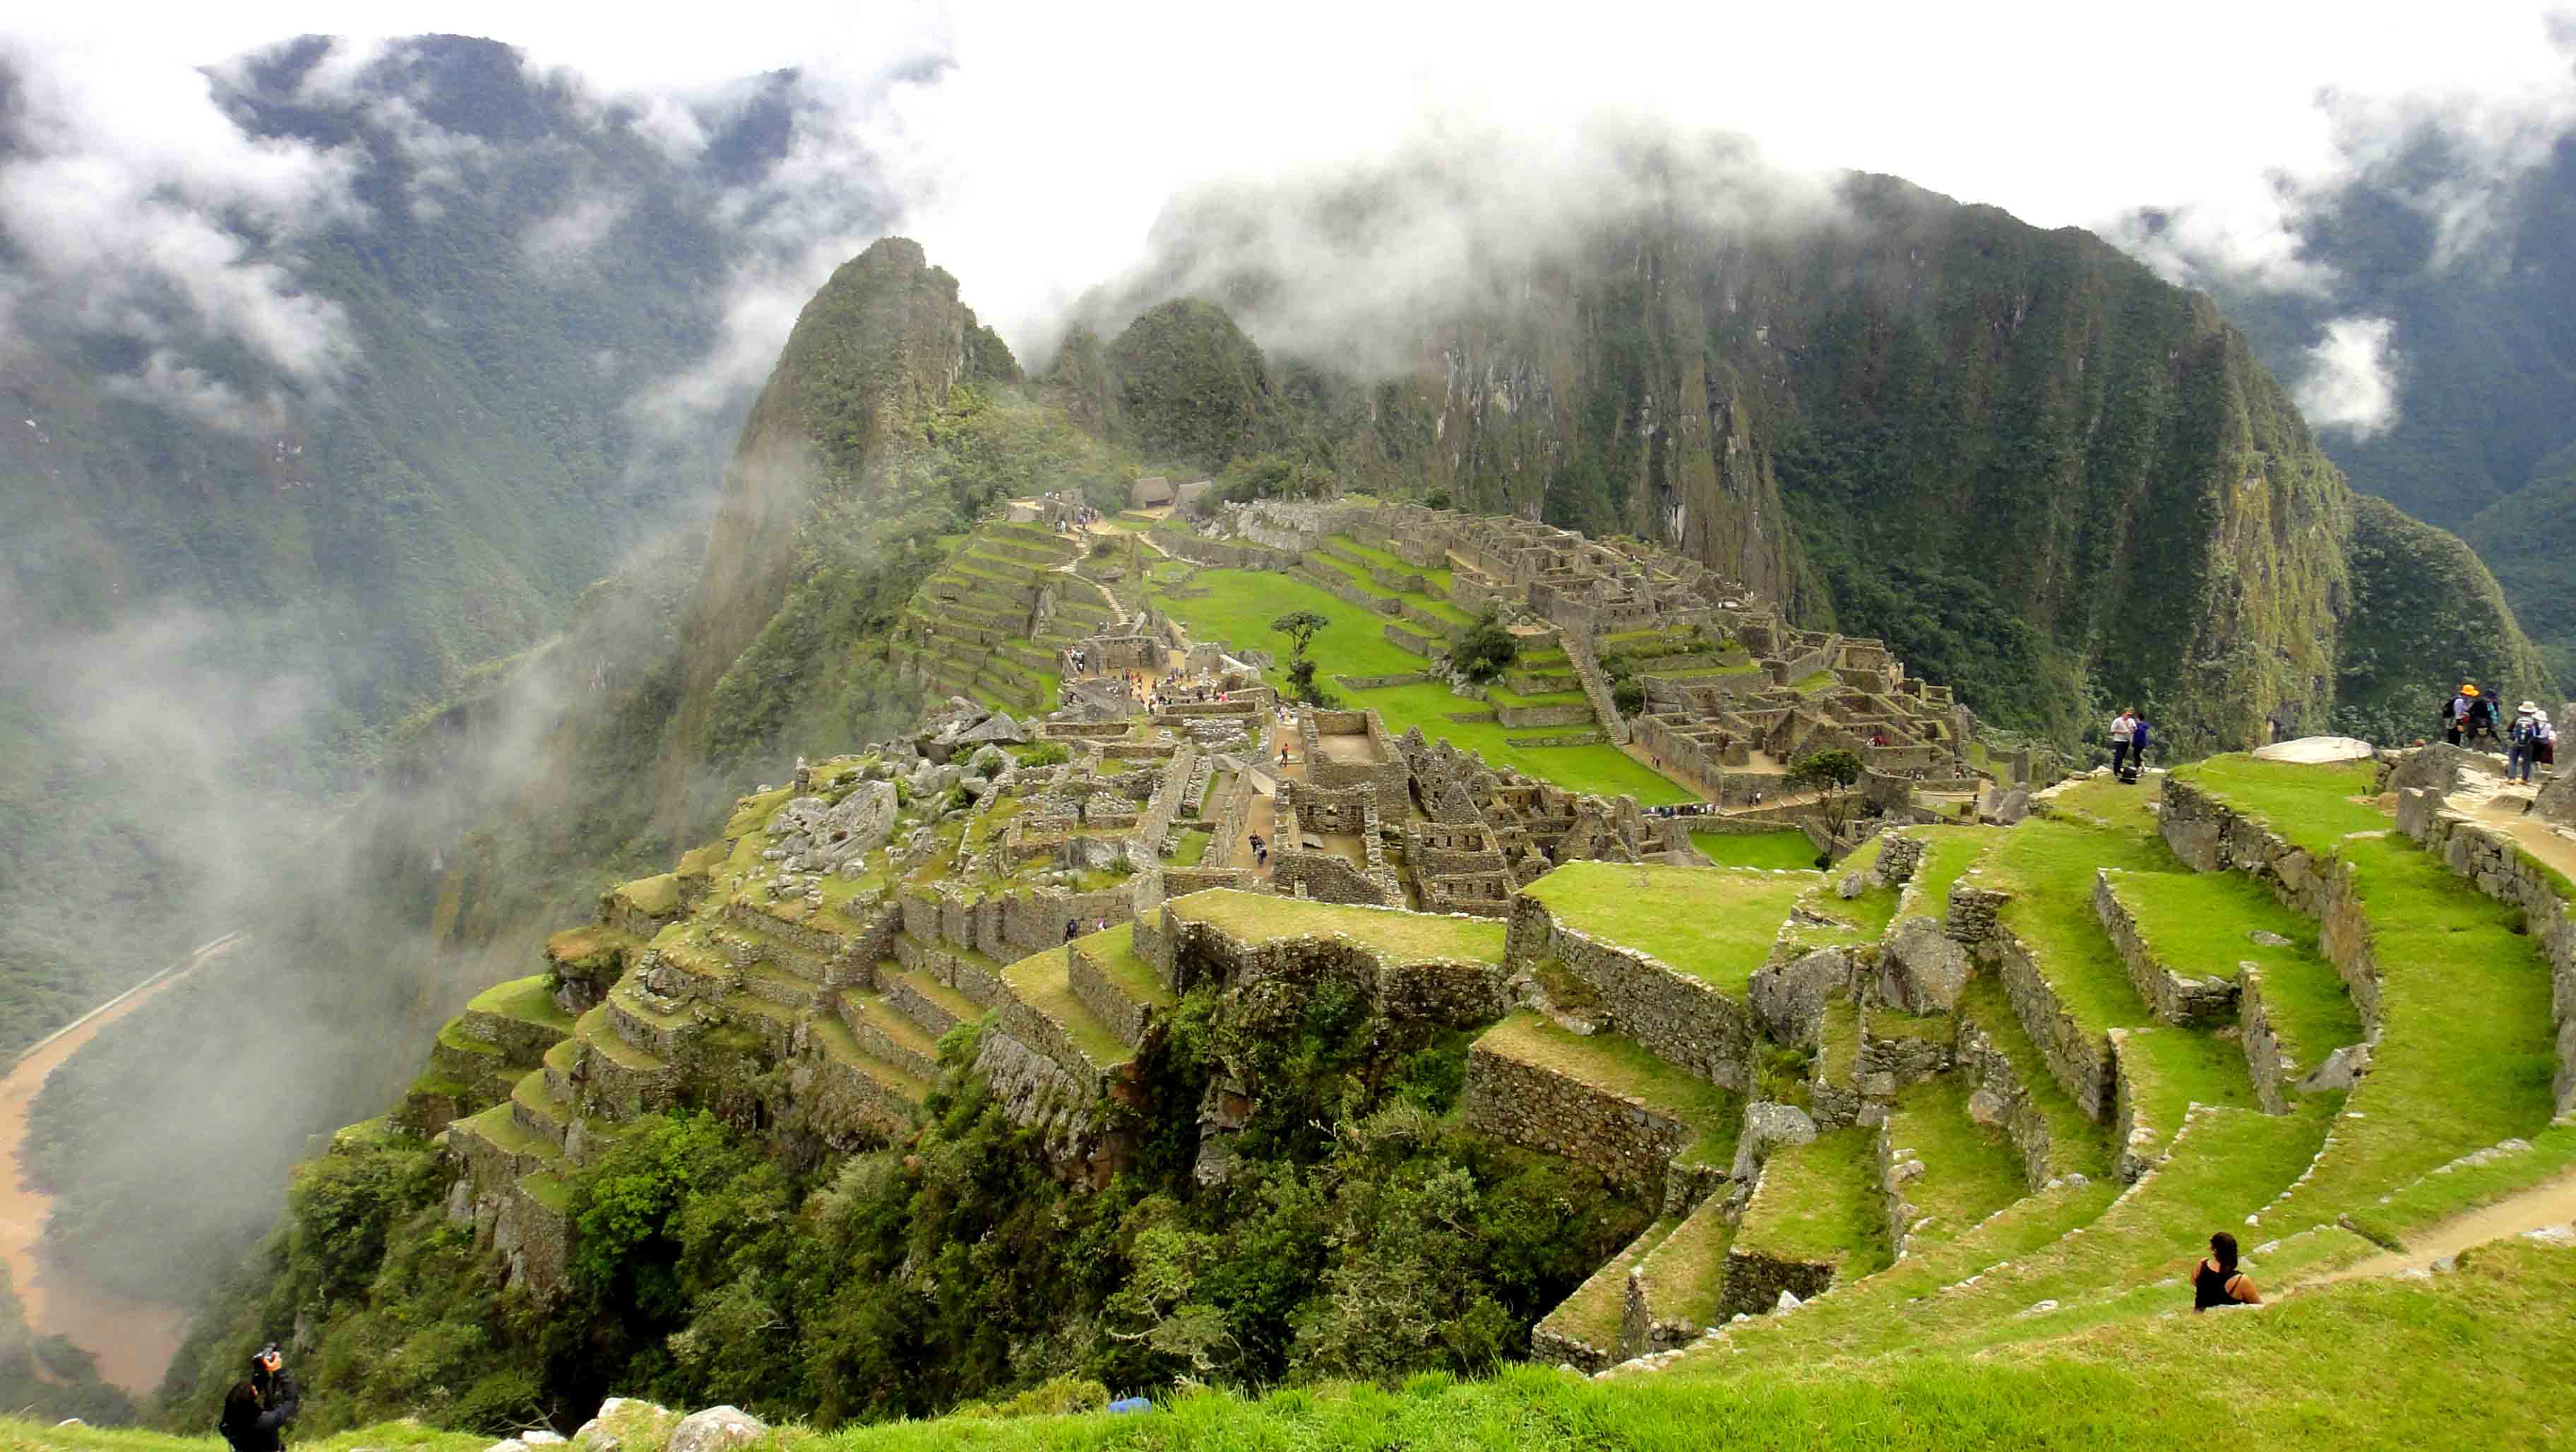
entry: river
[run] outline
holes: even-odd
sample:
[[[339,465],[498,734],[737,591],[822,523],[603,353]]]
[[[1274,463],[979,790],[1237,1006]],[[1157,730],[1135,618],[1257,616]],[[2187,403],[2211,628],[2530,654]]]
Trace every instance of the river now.
[[[186,1310],[101,1289],[40,1259],[39,1242],[53,1200],[23,1182],[17,1170],[28,1129],[31,1105],[49,1075],[106,1027],[241,941],[235,932],[198,947],[179,963],[98,1008],[26,1051],[0,1082],[0,1163],[11,1171],[0,1175],[0,1256],[37,1335],[61,1334],[96,1355],[100,1376],[142,1397],[157,1388],[185,1331]]]

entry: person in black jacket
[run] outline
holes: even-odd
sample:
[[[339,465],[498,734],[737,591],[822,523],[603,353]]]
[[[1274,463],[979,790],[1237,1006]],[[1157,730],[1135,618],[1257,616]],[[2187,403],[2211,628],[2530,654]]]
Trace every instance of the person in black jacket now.
[[[281,1352],[272,1342],[253,1356],[250,1376],[227,1390],[218,1429],[235,1452],[283,1452],[283,1430],[300,1412],[300,1388],[283,1369]]]

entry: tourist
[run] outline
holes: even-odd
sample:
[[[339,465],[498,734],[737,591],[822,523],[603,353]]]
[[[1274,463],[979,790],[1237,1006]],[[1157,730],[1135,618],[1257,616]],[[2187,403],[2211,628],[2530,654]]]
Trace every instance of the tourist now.
[[[2464,682],[2443,708],[2442,717],[2446,742],[2456,746],[2475,739],[2478,733],[2477,726],[2480,718],[2492,720],[2492,706],[2483,697],[2475,683]]]
[[[2126,774],[2119,779],[2134,784],[2143,768],[2144,759],[2147,753],[2151,734],[2150,724],[2143,717],[2133,715],[2129,759]]]
[[[2239,1251],[2233,1234],[2221,1231],[2212,1235],[2210,1242],[2210,1257],[2199,1262],[2192,1275],[2195,1313],[2218,1307],[2261,1304],[2259,1292],[2250,1279],[2238,1270]]]
[[[2527,700],[2517,708],[2516,720],[2507,730],[2508,758],[2505,777],[2508,782],[2518,781],[2527,784],[2531,782],[2540,739],[2537,704]]]
[[[2537,765],[2546,768],[2554,767],[2554,727],[2545,711],[2538,711],[2535,716],[2535,729],[2536,733],[2535,754]]]
[[[2133,745],[2136,720],[2134,709],[2124,708],[2110,723],[2108,733],[2112,748],[2111,771],[2118,776]]]
[[[1075,940],[1080,934],[1078,920],[1069,917],[1065,925],[1064,934],[1065,941],[1069,943]]]
[[[282,1452],[284,1428],[296,1418],[300,1409],[300,1392],[293,1378],[283,1371],[281,1351],[271,1342],[253,1356],[250,1377],[233,1385],[225,1395],[218,1429],[235,1452]]]

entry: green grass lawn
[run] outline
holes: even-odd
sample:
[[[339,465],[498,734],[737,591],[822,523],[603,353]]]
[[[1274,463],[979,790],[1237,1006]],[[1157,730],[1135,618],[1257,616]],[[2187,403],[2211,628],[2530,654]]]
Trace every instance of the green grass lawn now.
[[[2236,978],[2243,963],[2252,962],[2260,972],[2264,1005],[2277,1035],[2304,1074],[2335,1048],[2361,1041],[2363,1025],[2345,983],[2319,950],[2317,922],[2280,905],[2269,891],[2242,873],[2122,873],[2114,879],[2117,894],[2158,959],[2179,972],[2198,977]],[[2256,931],[2290,939],[2288,946],[2271,946],[2253,941]]]
[[[1819,881],[1813,872],[1777,873],[1746,870],[1625,865],[1583,860],[1562,865],[1523,890],[1548,908],[1559,923],[1604,941],[1649,954],[1665,965],[1730,992],[1740,992],[1762,964],[1796,900]]]
[[[2290,1232],[2367,1206],[2450,1160],[2512,1136],[2531,1137],[2551,1123],[2554,1060],[2549,969],[2531,937],[2517,932],[2521,911],[2486,899],[2436,859],[2403,838],[2347,840],[2339,851],[2359,871],[2356,887],[2371,923],[2380,976],[2381,1038],[2373,1053],[2371,1072],[2354,1090],[2314,1173],[2281,1207],[2264,1211],[2265,1224]]]
[[[2085,1114],[2058,1083],[2012,1009],[1999,981],[1990,973],[1980,973],[1971,978],[1960,998],[1959,1012],[1983,1031],[2013,1068],[2015,1079],[2028,1091],[2033,1105],[2049,1125],[2053,1173],[2076,1172],[2098,1179],[2110,1171],[2114,1158],[2105,1127]]]
[[[1332,622],[1315,636],[1309,652],[1325,676],[1369,676],[1421,672],[1429,660],[1393,644],[1382,633],[1388,619],[1355,607],[1310,584],[1280,573],[1205,569],[1192,584],[1208,593],[1179,599],[1156,595],[1155,604],[1189,627],[1195,639],[1217,639],[1235,647],[1268,649],[1285,659],[1288,641],[1268,628],[1271,620],[1298,610],[1315,610]],[[1447,718],[1488,709],[1438,683],[1339,693],[1349,707],[1377,710],[1392,736],[1418,725],[1429,736],[1481,754],[1490,766],[1518,770],[1579,792],[1607,795],[1629,794],[1648,806],[1696,801],[1695,795],[1608,743],[1562,747],[1516,747],[1507,737],[1564,734],[1579,728],[1508,730],[1497,723],[1457,723]],[[1285,686],[1285,670],[1272,670],[1267,677],[1274,686]]]
[[[1735,1239],[1736,1248],[1784,1261],[1839,1262],[1838,1280],[1867,1275],[1890,1261],[1876,1180],[1876,1131],[1870,1128],[1854,1127],[1826,1132],[1807,1145],[1776,1145],[1766,1159],[1754,1197],[1745,1211]]]
[[[1959,1074],[1946,1074],[1904,1090],[1888,1114],[1887,1125],[1893,1146],[1912,1150],[1925,1166],[1924,1172],[1904,1186],[1905,1197],[1929,1223],[1911,1231],[1913,1249],[1956,1238],[2023,1196],[2026,1190],[2022,1156],[1999,1126],[1980,1125],[1968,1112],[1969,1083]]]
[[[1225,889],[1213,889],[1171,900],[1170,907],[1179,919],[1214,923],[1245,944],[1265,943],[1284,938],[1340,933],[1372,945],[1397,963],[1437,960],[1494,963],[1502,961],[1506,927],[1501,920],[1409,913],[1394,909],[1334,904]]]
[[[2000,916],[2031,948],[2061,1003],[2089,1033],[2152,1021],[2126,966],[2098,919],[2091,900],[2098,866],[2144,870],[2156,865],[2139,843],[2114,834],[2065,822],[2032,819],[2013,829],[1985,860],[1982,884],[2014,895]]]
[[[1168,1008],[1178,1001],[1149,963],[1136,953],[1133,941],[1134,925],[1131,921],[1077,940],[1088,958],[1131,999],[1149,1005]]]
[[[2319,855],[2331,851],[2338,840],[2351,832],[2388,829],[2393,819],[2368,801],[2351,800],[2372,797],[2376,770],[2372,762],[2313,765],[2264,761],[2241,755],[2216,756],[2172,770],[2174,778],[2198,784],[2230,804],[2261,818],[2267,826],[2294,844]]]
[[[1410,564],[1390,552],[1363,545],[1348,535],[1330,536],[1330,542],[1346,553],[1380,567],[1422,577],[1438,592],[1444,596],[1453,587],[1454,572],[1446,567],[1423,567]]]
[[[1640,1273],[1654,1316],[1705,1326],[1714,1322],[1722,1305],[1727,1255],[1735,1232],[1725,1215],[1725,1196],[1712,1194],[1641,1262]]]
[[[1816,848],[1803,831],[1789,830],[1744,834],[1691,832],[1691,842],[1715,865],[1808,870],[1814,867]]]

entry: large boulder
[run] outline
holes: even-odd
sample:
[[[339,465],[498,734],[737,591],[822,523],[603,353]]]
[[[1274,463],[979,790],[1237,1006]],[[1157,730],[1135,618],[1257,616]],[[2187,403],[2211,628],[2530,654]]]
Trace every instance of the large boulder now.
[[[1753,974],[1748,986],[1749,1003],[1767,1037],[1783,1043],[1811,1042],[1815,1037],[1829,997],[1848,988],[1851,971],[1849,959],[1841,949],[1819,948],[1787,962],[1763,968]]]
[[[835,805],[819,797],[799,797],[786,804],[773,818],[769,828],[784,849],[803,858],[807,870],[824,872],[886,844],[897,817],[896,790],[891,781],[864,781]]]
[[[2562,759],[2551,777],[2541,786],[2532,808],[2533,812],[2555,825],[2576,828],[2576,763]]]
[[[989,743],[1022,744],[1029,740],[1029,734],[1023,726],[1007,713],[996,714],[958,736],[958,743],[979,745]]]
[[[572,1443],[577,1452],[658,1452],[669,1436],[677,1418],[668,1409],[646,1401],[612,1396],[604,1400],[596,1414],[573,1434]]]
[[[1746,1105],[1736,1158],[1729,1176],[1741,1184],[1752,1180],[1773,1146],[1784,1144],[1803,1145],[1812,1142],[1819,1132],[1816,1122],[1807,1112],[1793,1105],[1757,1100]]]
[[[726,1452],[760,1441],[769,1430],[761,1422],[735,1407],[724,1405],[702,1410],[683,1418],[673,1430],[666,1444],[666,1452]]]
[[[1944,934],[1939,923],[1926,915],[1910,915],[1897,923],[1880,949],[1877,986],[1880,1002],[1906,1013],[1916,1015],[1954,1010],[1971,972],[1966,952]]]
[[[2342,736],[2310,736],[2275,742],[2258,748],[2251,753],[2256,759],[2305,764],[2325,764],[2373,759],[2377,749],[2368,741]]]
[[[2430,790],[2437,796],[2446,796],[2457,788],[2462,772],[2501,775],[2501,759],[2439,741],[2391,756],[2394,764],[2379,785],[2382,792],[2395,792],[2411,789]]]

